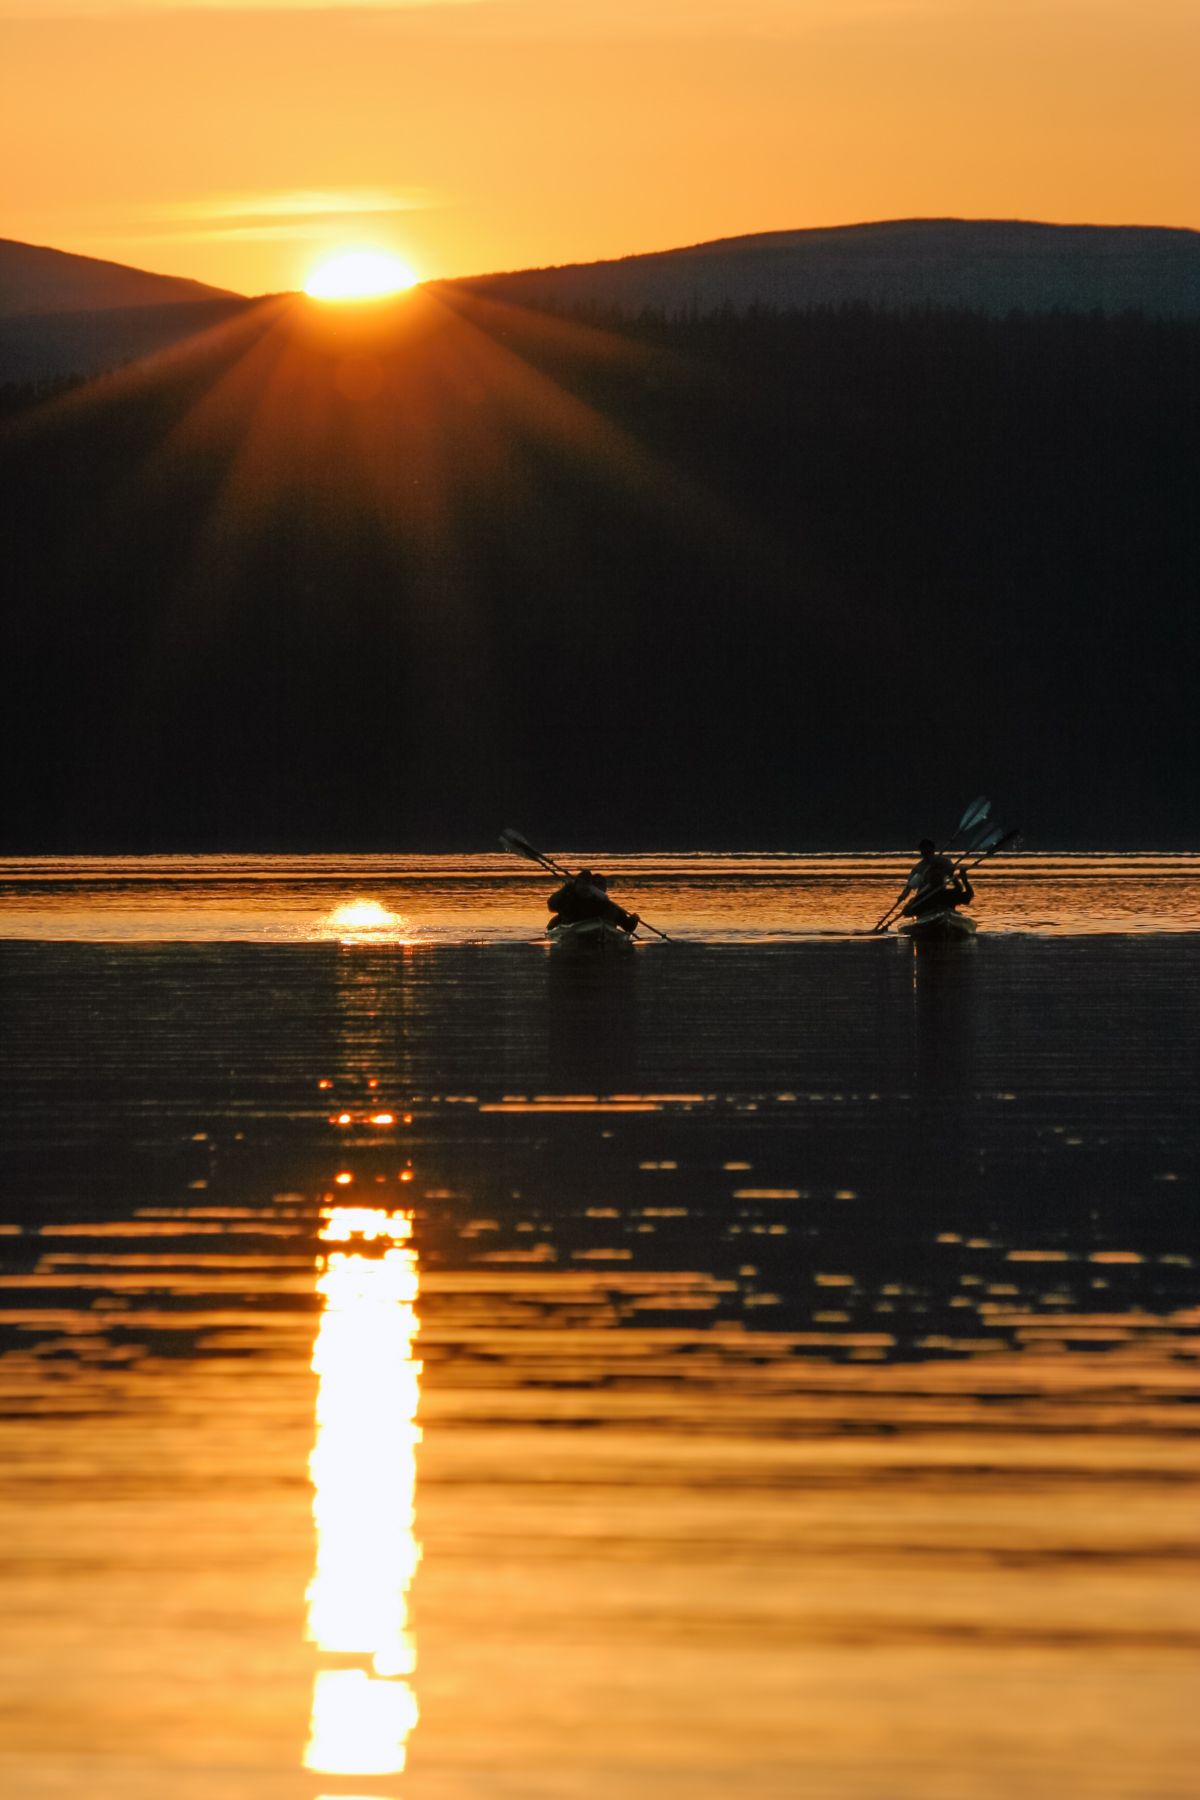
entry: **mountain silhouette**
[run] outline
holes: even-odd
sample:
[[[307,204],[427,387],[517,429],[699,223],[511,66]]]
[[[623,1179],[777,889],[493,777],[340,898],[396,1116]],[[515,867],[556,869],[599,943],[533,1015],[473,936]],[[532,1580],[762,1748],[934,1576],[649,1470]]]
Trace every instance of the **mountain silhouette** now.
[[[1174,228],[1045,224],[1037,222],[919,219],[750,235],[621,259],[473,276],[437,284],[554,312],[661,313],[668,317],[716,311],[795,310],[862,304],[893,312],[924,308],[964,310],[1000,316],[1015,312],[1138,312],[1160,318],[1200,318],[1200,232]],[[157,352],[236,316],[252,302],[222,289],[45,248],[0,239],[0,383],[45,383],[71,376],[90,377]]]
[[[225,320],[249,303],[238,295],[193,280],[155,274],[118,264],[8,240],[0,240],[0,382],[44,382],[71,375],[89,376],[150,355]]]
[[[234,293],[188,279],[155,274],[120,264],[0,238],[0,318],[33,315],[90,313],[102,310],[239,298]]]
[[[959,308],[1001,315],[1014,311],[1138,311],[1161,317],[1200,317],[1200,231],[1136,226],[1064,225],[1019,221],[915,219],[735,237],[652,254],[472,278],[467,285],[519,304],[565,310],[588,305],[602,310],[679,312],[760,306],[789,309],[864,303],[892,311],[918,307]]]

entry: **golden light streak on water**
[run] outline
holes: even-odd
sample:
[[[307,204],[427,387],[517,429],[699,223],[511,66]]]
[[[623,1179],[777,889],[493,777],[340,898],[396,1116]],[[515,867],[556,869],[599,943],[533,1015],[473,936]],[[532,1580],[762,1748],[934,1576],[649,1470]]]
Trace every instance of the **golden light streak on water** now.
[[[376,900],[364,897],[334,907],[324,922],[324,929],[346,945],[380,942],[409,942],[409,921],[404,915],[393,912]]]
[[[498,853],[470,855],[0,857],[0,939],[95,942],[226,942],[331,943],[405,951],[452,944],[541,940],[546,918],[546,877]],[[896,940],[871,928],[907,873],[910,857],[901,853],[781,854],[647,854],[603,858],[625,903],[649,907],[673,937],[708,943],[761,943],[860,937],[876,951]],[[1193,934],[1200,928],[1200,855],[1179,853],[1052,853],[1021,850],[985,862],[977,872],[974,915],[984,936],[1059,938]],[[578,850],[558,853],[575,864],[601,853]]]
[[[315,1672],[305,1768],[324,1774],[355,1776],[396,1774],[403,1770],[418,1711],[412,1679],[417,1657],[409,1620],[408,1594],[421,1556],[414,1529],[420,1362],[414,1357],[419,1281],[411,1212],[333,1204],[325,1210],[319,1237],[330,1249],[319,1258],[316,1288],[324,1302],[311,1365],[318,1376],[315,1443],[310,1460],[316,1542],[315,1570],[308,1592],[307,1634],[321,1656],[339,1661]]]

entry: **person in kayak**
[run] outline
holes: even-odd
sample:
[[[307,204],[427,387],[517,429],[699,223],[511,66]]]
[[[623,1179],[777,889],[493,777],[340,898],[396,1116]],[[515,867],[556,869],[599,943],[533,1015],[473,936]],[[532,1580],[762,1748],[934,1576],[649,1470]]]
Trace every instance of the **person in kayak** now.
[[[964,872],[957,871],[950,858],[938,852],[932,839],[924,838],[917,845],[921,858],[908,875],[904,891],[913,895],[901,910],[904,917],[915,917],[930,913],[952,910],[973,900],[973,890]]]
[[[558,890],[548,898],[548,906],[552,916],[548,928],[553,931],[557,926],[595,919],[603,919],[632,934],[639,922],[638,914],[627,912],[608,897],[606,877],[585,867],[568,878]]]

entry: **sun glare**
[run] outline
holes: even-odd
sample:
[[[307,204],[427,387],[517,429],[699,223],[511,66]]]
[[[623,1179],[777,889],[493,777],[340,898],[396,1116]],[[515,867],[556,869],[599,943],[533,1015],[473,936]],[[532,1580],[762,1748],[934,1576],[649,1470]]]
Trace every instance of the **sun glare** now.
[[[322,937],[334,935],[344,944],[395,942],[406,943],[413,939],[407,916],[392,912],[374,900],[356,899],[337,906],[316,925],[316,934]]]
[[[310,274],[304,290],[309,297],[327,301],[353,301],[380,298],[401,292],[415,285],[418,279],[412,268],[390,253],[370,250],[345,251],[323,261]]]

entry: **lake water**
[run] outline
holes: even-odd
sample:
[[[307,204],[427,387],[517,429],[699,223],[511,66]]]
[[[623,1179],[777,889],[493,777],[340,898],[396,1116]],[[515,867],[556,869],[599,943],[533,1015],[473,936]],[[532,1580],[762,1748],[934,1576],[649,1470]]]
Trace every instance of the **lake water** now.
[[[1199,1132],[1200,857],[1013,857],[980,870],[975,942],[927,947],[869,933],[903,873],[898,857],[608,858],[616,895],[672,934],[617,962],[554,958],[538,938],[547,878],[497,857],[0,861],[0,1791],[16,1800],[644,1800],[793,1800],[1185,1800],[1200,1766]]]
[[[545,898],[557,881],[539,869],[500,854],[472,856],[238,857],[0,858],[0,937],[125,942],[390,942],[425,945],[530,941],[542,931]],[[902,882],[914,856],[881,855],[646,855],[601,858],[614,890],[670,934],[694,943],[759,943],[868,933]],[[1037,855],[1016,853],[990,860],[975,874],[983,923],[989,932],[1076,936],[1200,931],[1200,855]],[[558,852],[558,860],[574,868],[588,859],[582,852]]]

